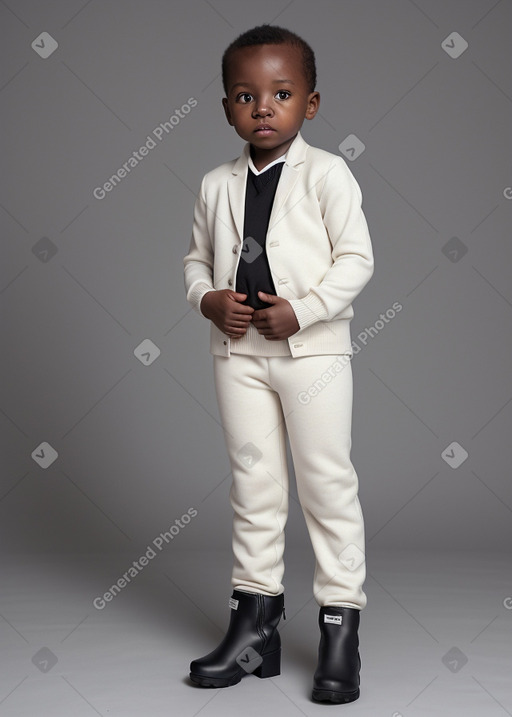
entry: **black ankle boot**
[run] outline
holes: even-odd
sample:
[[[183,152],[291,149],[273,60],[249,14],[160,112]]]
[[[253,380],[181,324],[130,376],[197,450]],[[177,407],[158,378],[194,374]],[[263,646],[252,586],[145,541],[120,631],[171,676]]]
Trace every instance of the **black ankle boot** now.
[[[360,609],[337,606],[320,607],[319,622],[321,635],[318,656],[318,664],[314,677],[312,696],[313,701],[327,701],[337,703],[347,703],[358,699],[360,692],[359,688],[360,680],[359,673],[361,665],[358,634],[360,615]]]
[[[281,641],[277,626],[284,611],[284,595],[269,596],[258,593],[234,590],[229,602],[231,613],[228,631],[217,648],[202,658],[192,661],[190,665],[190,679],[203,687],[225,687],[237,684],[245,674],[252,673],[260,678],[272,677],[280,674]]]

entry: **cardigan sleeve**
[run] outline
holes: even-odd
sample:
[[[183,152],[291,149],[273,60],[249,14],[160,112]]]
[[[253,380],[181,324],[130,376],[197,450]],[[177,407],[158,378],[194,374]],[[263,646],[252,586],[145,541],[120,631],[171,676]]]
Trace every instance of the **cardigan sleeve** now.
[[[330,321],[348,307],[368,282],[374,272],[374,264],[372,248],[368,227],[362,208],[362,192],[351,171],[341,157],[335,157],[328,170],[320,193],[319,200],[323,221],[328,233],[332,248],[332,263],[319,285],[311,287],[307,295],[302,298],[289,301],[296,315],[301,330],[318,321]]]
[[[200,315],[204,316],[200,308],[202,298],[209,291],[214,290],[213,281],[213,247],[206,220],[207,210],[204,187],[205,183],[205,177],[203,177],[199,193],[195,203],[192,235],[188,254],[184,258],[184,280],[187,300]]]

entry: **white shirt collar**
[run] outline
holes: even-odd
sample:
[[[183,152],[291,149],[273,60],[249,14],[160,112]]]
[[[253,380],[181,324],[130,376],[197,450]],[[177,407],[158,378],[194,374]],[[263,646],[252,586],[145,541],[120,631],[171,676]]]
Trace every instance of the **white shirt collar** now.
[[[257,170],[249,153],[248,160],[248,165],[250,169],[255,175],[259,175],[267,170],[275,164],[280,162],[284,162],[286,158],[286,153],[281,156],[268,164],[261,170]]]

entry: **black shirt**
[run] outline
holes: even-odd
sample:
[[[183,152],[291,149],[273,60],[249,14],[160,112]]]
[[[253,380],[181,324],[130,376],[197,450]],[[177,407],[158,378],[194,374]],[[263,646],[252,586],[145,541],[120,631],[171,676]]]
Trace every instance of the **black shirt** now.
[[[266,253],[265,242],[275,194],[284,162],[279,162],[257,176],[248,167],[248,174],[246,188],[244,226],[244,240],[236,277],[236,292],[247,293],[247,298],[243,303],[257,309],[265,308],[271,305],[260,300],[257,293],[259,291],[275,295],[276,293]]]

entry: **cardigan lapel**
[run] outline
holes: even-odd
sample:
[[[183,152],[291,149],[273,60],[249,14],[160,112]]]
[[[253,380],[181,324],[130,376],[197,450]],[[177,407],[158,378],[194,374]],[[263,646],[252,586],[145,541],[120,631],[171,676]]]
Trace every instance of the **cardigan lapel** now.
[[[269,223],[269,231],[279,220],[279,216],[286,200],[293,188],[298,178],[300,165],[304,162],[308,146],[299,132],[287,151],[287,157],[277,187]],[[245,195],[248,170],[248,159],[251,145],[247,142],[242,153],[233,166],[231,175],[228,179],[228,194],[231,213],[238,235],[239,241],[243,243],[244,214],[245,210]]]
[[[229,202],[232,218],[235,225],[240,243],[243,243],[244,216],[245,210],[245,198],[246,184],[248,172],[249,143],[247,143],[242,153],[235,163],[231,171],[231,176],[228,177],[227,185]]]

